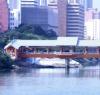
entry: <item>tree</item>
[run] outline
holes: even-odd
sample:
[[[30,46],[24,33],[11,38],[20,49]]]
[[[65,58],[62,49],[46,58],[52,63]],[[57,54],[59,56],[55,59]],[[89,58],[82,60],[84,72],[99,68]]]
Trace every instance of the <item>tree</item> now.
[[[57,36],[56,32],[51,29],[47,31],[47,37],[50,38],[57,38]]]
[[[13,61],[11,59],[8,55],[3,52],[2,51],[1,49],[0,52],[0,68],[9,68],[7,69],[12,68]]]
[[[56,39],[57,37],[56,33],[52,30],[48,30],[48,31],[43,30],[40,26],[36,25],[28,25],[22,24],[20,25],[11,31],[11,30],[6,31],[8,32],[0,33],[0,48],[3,48],[10,40],[17,39]]]

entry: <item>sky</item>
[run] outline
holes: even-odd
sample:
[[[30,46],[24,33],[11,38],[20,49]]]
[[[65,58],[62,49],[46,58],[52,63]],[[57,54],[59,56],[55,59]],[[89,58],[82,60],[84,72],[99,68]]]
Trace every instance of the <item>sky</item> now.
[[[100,0],[93,0],[93,6],[94,8],[98,8],[99,11],[100,9]]]

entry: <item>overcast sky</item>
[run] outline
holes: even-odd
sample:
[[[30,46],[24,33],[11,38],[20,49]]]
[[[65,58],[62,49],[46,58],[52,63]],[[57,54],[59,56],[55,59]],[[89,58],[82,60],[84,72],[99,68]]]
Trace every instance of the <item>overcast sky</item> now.
[[[100,0],[93,0],[93,2],[94,8],[98,8],[100,11]]]

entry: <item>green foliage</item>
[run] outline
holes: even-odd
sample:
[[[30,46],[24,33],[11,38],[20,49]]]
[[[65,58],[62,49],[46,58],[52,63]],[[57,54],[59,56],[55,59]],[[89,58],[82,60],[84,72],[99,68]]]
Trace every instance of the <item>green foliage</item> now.
[[[47,31],[43,30],[40,26],[36,25],[35,26],[31,25],[27,25],[21,24],[22,25],[18,25],[20,26],[16,28],[15,31],[22,33],[26,35],[31,34],[30,38],[31,37],[34,36],[35,35],[40,36],[40,38],[53,39],[57,37],[57,35],[53,30],[49,30]],[[26,36],[25,38],[27,39]],[[35,37],[33,37],[33,38],[34,38]]]
[[[1,49],[0,52],[0,68],[12,68],[12,66],[13,62],[9,56],[3,52],[2,51]]]
[[[27,25],[21,24],[21,26],[20,24],[18,28],[17,26],[14,30],[8,30],[7,32],[1,33],[0,34],[0,48],[3,48],[10,40],[15,39],[56,39],[57,37],[56,33],[52,30],[44,31],[40,26],[34,25],[36,26],[31,25]]]

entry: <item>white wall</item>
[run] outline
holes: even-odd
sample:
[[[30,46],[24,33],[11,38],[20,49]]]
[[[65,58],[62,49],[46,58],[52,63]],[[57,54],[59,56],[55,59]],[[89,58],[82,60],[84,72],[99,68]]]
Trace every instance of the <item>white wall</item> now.
[[[14,9],[10,11],[10,28],[13,29],[16,27],[19,27],[17,26],[21,23],[19,23],[19,19],[20,17],[19,16],[20,14],[18,10],[16,9]]]
[[[91,20],[90,20],[86,22],[85,23],[86,28],[87,36],[88,37],[91,39],[99,39],[100,41],[100,19],[93,19]]]
[[[21,25],[21,0],[8,0],[8,5],[10,10],[10,14],[14,13],[13,14],[15,15],[10,15],[10,22],[10,27],[16,26],[14,27],[17,27],[20,23]],[[11,25],[11,23],[15,23],[13,24],[15,25]],[[15,18],[13,19],[11,19],[11,18]],[[14,22],[14,21],[15,21],[16,22]]]

